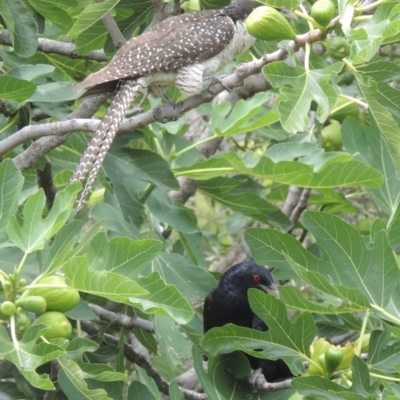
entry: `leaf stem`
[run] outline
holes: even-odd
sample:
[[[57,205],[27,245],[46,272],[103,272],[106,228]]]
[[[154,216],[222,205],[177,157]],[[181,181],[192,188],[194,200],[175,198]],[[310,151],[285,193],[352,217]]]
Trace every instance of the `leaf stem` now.
[[[397,324],[398,325],[400,325],[400,319],[397,318],[392,315],[382,308],[374,304],[371,304],[371,307],[376,310],[378,311],[386,317],[387,317],[387,319]]]
[[[66,284],[29,284],[31,285],[27,285],[20,288],[18,288],[18,292],[22,292],[28,290],[28,289],[45,288],[60,288],[67,289],[70,287]]]
[[[370,376],[373,377],[384,380],[388,381],[399,382],[400,382],[400,378],[392,377],[393,376],[382,375],[370,372]]]
[[[305,52],[304,65],[307,75],[309,72],[309,67],[310,51],[311,47],[310,43],[306,42],[305,45]],[[314,32],[314,26],[312,22],[311,22],[307,19],[310,31],[310,35],[312,35]],[[301,3],[299,6],[302,11],[303,14],[304,12],[304,16],[308,16],[307,11],[303,5]]]
[[[1,135],[5,132],[10,128],[14,126],[19,123],[20,117],[19,113],[13,117],[10,121],[4,128],[0,130],[0,135]]]
[[[366,328],[368,322],[369,316],[369,309],[366,309],[365,313],[361,330],[359,340],[360,346],[357,347],[356,354],[359,358],[360,357],[362,344],[363,338],[365,334]]]
[[[378,0],[375,2],[362,7],[354,9],[357,11],[362,11],[360,12],[368,11],[379,6],[379,5],[383,4],[384,0]]]
[[[218,168],[200,169],[188,171],[184,171],[180,173],[174,173],[175,177],[184,176],[189,176],[195,174],[201,173],[204,171],[208,172],[206,173],[213,172],[224,172],[226,173],[235,172],[235,169],[232,167],[229,167],[225,168]]]
[[[369,108],[369,105],[366,103],[360,100],[346,95],[340,94],[341,97],[349,100],[367,109]]]
[[[219,137],[217,135],[213,135],[213,136],[208,137],[201,140],[191,145],[186,147],[180,151],[169,157],[169,161],[171,161],[171,157],[173,159],[175,159],[181,156],[187,152],[195,148],[199,145],[206,143]]]
[[[344,58],[341,60],[348,68],[349,70],[355,73],[356,73],[357,70],[356,69],[346,58]]]
[[[4,277],[7,281],[8,280],[8,276],[4,271],[0,269],[0,282],[3,283],[3,282]]]
[[[83,337],[82,333],[81,322],[82,321],[78,320],[76,322],[77,336],[79,337]]]
[[[29,254],[25,252],[23,257],[22,258],[22,259],[16,271],[16,272],[17,277],[20,273],[25,262],[28,255]]]
[[[16,332],[15,315],[11,315],[13,316],[10,316],[10,330],[11,336],[16,352],[20,365],[23,366],[22,363],[22,361],[20,357],[19,344],[18,340],[16,336]]]
[[[294,13],[301,18],[302,18],[306,20],[314,26],[315,25],[317,25],[316,21],[311,17],[308,14],[304,8],[305,7],[301,6],[303,11],[305,11],[306,12],[300,12],[302,11],[295,10]]]
[[[335,113],[336,112],[340,111],[340,110],[345,108],[353,103],[352,99],[351,101],[350,99],[349,101],[333,109],[332,108],[331,115]],[[341,96],[340,94],[339,96]]]
[[[357,16],[352,19],[352,21],[357,22],[367,21],[371,19],[372,17],[372,15],[366,15],[364,16]]]
[[[155,184],[151,183],[149,183],[142,194],[139,196],[138,201],[142,204],[144,204],[152,192],[155,188],[156,187]]]

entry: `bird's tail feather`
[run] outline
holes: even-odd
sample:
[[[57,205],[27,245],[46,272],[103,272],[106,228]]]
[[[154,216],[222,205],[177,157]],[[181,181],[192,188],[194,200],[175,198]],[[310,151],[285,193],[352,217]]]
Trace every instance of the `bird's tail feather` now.
[[[141,91],[146,87],[146,82],[141,78],[136,80],[127,80],[122,83],[115,96],[105,115],[102,119],[97,129],[83,155],[69,183],[80,182],[84,180],[89,170],[90,172],[84,188],[81,194],[76,211],[80,209],[86,197],[89,192],[100,169],[103,161],[115,137],[119,127],[130,105]]]

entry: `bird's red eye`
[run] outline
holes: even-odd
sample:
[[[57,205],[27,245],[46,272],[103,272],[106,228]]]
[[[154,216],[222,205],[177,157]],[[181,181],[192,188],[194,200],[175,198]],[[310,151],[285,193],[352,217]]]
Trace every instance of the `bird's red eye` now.
[[[255,282],[259,282],[261,280],[260,275],[256,274],[253,275],[253,279]]]

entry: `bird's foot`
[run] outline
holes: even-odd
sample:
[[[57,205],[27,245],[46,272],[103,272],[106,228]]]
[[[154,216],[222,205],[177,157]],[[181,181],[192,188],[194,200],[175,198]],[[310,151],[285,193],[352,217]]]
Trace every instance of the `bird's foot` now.
[[[262,370],[263,369],[259,368],[255,370],[254,370],[250,376],[248,382],[252,385],[254,389],[257,389],[264,386],[268,384],[262,372]]]
[[[224,84],[222,80],[227,76],[230,74],[217,74],[219,75],[215,75],[204,78],[203,81],[206,82],[211,81],[211,83],[220,83],[224,89],[228,91],[230,94],[233,90],[233,89]]]

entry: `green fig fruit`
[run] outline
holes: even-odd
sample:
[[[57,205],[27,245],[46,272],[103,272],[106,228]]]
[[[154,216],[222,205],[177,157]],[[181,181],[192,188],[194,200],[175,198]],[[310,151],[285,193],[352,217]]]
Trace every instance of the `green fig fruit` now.
[[[23,310],[39,314],[44,312],[46,309],[47,305],[46,301],[43,297],[39,296],[26,296],[17,300],[15,303],[16,306],[22,308]]]
[[[268,6],[262,6],[253,10],[246,20],[246,26],[249,33],[256,38],[264,40],[279,41],[287,39],[294,39],[295,34],[291,26],[285,17],[280,12],[273,8]]]
[[[72,333],[72,326],[64,314],[55,311],[51,311],[43,314],[38,317],[33,323],[33,325],[40,324],[48,325],[51,328],[44,333],[43,332],[43,337],[48,340],[52,339],[59,338],[69,339]]]
[[[344,37],[334,37],[327,40],[327,51],[328,55],[335,59],[341,60],[342,59],[350,55],[350,46],[347,41]]]
[[[13,302],[9,301],[5,301],[1,304],[0,309],[1,313],[6,316],[11,316],[15,314],[17,310],[16,307],[16,306]]]
[[[334,16],[335,12],[335,7],[333,3],[329,0],[318,0],[311,6],[311,15],[316,22],[323,27],[328,26]]]
[[[46,311],[54,311],[65,312],[75,307],[78,303],[80,298],[79,293],[76,289],[68,287],[65,282],[65,277],[58,275],[49,275],[40,279],[35,283],[40,284],[64,286],[65,287],[59,287],[37,288],[29,289],[27,295],[30,296],[40,296],[44,298],[47,304]]]
[[[341,150],[342,146],[343,146],[341,134],[341,125],[338,121],[332,120],[328,126],[324,127],[321,131],[321,135],[323,139],[322,147],[327,151],[337,151]]]

